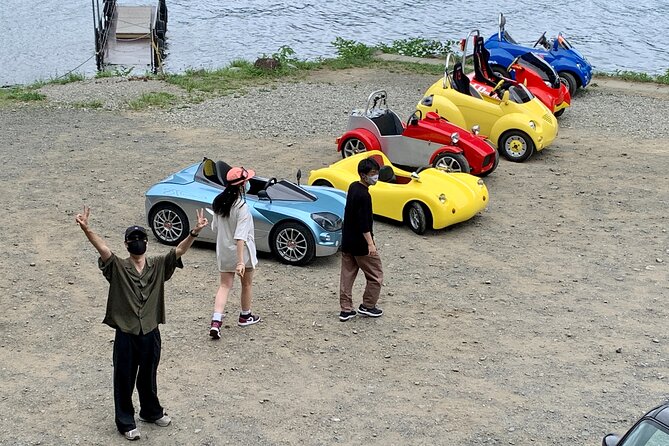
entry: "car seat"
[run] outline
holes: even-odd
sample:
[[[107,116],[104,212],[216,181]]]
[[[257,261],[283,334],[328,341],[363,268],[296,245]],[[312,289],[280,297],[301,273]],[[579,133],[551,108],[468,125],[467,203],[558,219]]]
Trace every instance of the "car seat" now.
[[[231,166],[226,163],[222,161],[216,161],[216,173],[218,181],[217,182],[223,186],[227,186],[227,181],[226,177],[228,172],[231,168]]]
[[[504,79],[503,77],[494,72],[489,64],[490,52],[484,47],[484,39],[480,36],[476,36],[474,42],[474,54],[473,52],[475,79],[478,81],[494,87],[500,81]]]
[[[402,135],[404,128],[399,118],[393,111],[387,109],[378,115],[371,118],[371,119],[377,127],[381,136],[385,136]]]
[[[453,86],[455,90],[463,94],[467,95],[471,95],[470,88],[470,82],[468,77],[464,75],[461,62],[457,62],[454,66],[452,80],[453,78]]]
[[[379,181],[387,183],[392,183],[396,182],[396,177],[393,170],[391,166],[387,165],[385,165],[380,167],[379,172]]]

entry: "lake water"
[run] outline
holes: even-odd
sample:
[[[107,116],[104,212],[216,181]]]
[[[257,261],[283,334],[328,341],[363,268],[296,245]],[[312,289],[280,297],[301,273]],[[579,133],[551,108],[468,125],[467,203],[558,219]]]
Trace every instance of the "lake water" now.
[[[233,0],[167,0],[169,12],[166,69],[176,73],[190,67],[220,67],[237,58],[252,60],[261,55],[274,53],[281,45],[289,45],[300,59],[333,56],[336,52],[330,43],[337,37],[373,44],[405,38],[420,37],[442,40],[463,38],[470,29],[478,28],[485,37],[497,31],[497,15],[501,10],[507,17],[507,30],[519,42],[531,45],[545,30],[550,38],[561,30],[599,71],[629,70],[663,74],[669,66],[669,50],[661,43],[669,33],[669,0],[588,0],[572,1],[536,0],[532,2],[513,0],[480,2],[453,0],[449,2],[413,0],[355,1],[347,0],[313,1]],[[61,75],[80,65],[76,71],[90,75],[95,73],[92,5],[90,0],[0,0],[0,85],[31,82]],[[119,3],[142,4],[148,0],[138,0]]]

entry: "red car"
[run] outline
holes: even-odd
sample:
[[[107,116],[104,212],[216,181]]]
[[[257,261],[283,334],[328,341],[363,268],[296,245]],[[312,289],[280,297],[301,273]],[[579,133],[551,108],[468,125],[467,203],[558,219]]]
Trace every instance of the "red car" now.
[[[337,150],[341,152],[343,158],[365,151],[380,150],[395,164],[403,166],[420,167],[427,165],[453,172],[462,172],[482,176],[490,174],[498,165],[499,157],[497,152],[484,136],[478,134],[478,126],[474,126],[470,132],[449,122],[435,113],[429,112],[423,117],[422,112],[418,110],[411,115],[406,124],[401,121],[397,114],[387,107],[387,93],[383,90],[370,93],[365,110],[353,110],[349,116],[348,129],[341,137],[337,138]]]
[[[517,57],[506,70],[492,69],[489,63],[490,54],[484,45],[484,40],[475,30],[469,34],[474,34],[474,47],[473,54],[474,72],[469,75],[471,84],[482,94],[491,94],[497,85],[501,82],[515,85],[522,84],[536,97],[556,116],[560,116],[569,105],[571,99],[568,88],[562,83],[554,69],[542,59],[530,53]],[[464,56],[469,37],[460,42]]]

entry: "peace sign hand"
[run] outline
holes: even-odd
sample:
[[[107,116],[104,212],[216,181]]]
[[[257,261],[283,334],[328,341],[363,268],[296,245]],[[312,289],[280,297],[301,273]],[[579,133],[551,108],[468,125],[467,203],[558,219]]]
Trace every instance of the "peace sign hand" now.
[[[78,224],[83,231],[87,231],[88,229],[88,221],[90,214],[90,207],[84,205],[83,212],[83,214],[79,213],[76,215],[75,220],[77,224]]]
[[[206,217],[204,217],[204,209],[197,209],[196,212],[198,221],[197,224],[193,230],[195,231],[193,232],[199,233],[202,229],[208,225],[208,221]]]

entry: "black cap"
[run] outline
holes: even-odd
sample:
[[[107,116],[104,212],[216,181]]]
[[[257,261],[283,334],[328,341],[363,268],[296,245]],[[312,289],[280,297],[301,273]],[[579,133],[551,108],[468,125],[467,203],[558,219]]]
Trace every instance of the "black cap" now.
[[[140,226],[135,225],[127,228],[125,232],[125,241],[141,239],[149,238],[147,232],[144,228]]]

